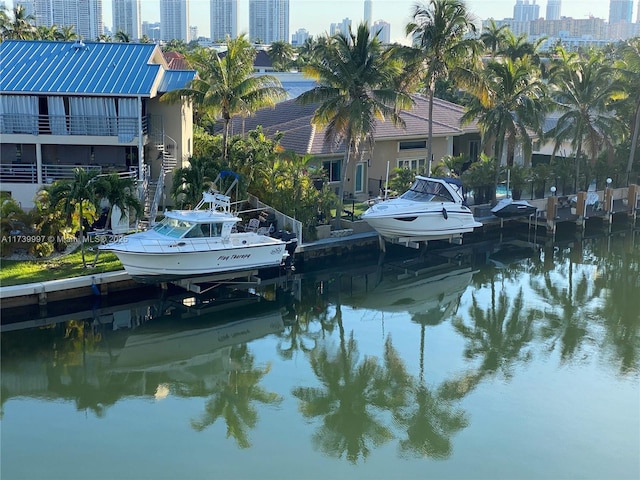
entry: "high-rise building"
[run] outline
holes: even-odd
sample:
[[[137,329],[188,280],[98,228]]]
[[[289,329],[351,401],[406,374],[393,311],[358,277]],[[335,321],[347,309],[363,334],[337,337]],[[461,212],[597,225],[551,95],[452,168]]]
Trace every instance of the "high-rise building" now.
[[[265,44],[269,44],[275,41],[289,41],[289,0],[250,0],[249,5],[249,32],[250,40],[255,42],[258,41]]]
[[[546,7],[546,13],[545,20],[559,20],[561,17],[561,0],[548,0]]]
[[[364,21],[369,28],[371,28],[373,24],[372,17],[372,0],[364,0]]]
[[[34,0],[32,3],[34,9],[32,14],[35,18],[35,25],[50,27],[54,25],[64,27],[73,26],[76,33],[84,39],[90,40],[94,40],[104,33],[104,28],[102,12],[102,0]]]
[[[309,38],[309,33],[306,29],[300,28],[293,35],[292,33],[292,37],[291,44],[294,46],[298,46],[303,45],[305,41]]]
[[[536,0],[533,0],[533,3],[530,3],[529,0],[517,0],[513,10],[514,12],[514,19],[516,22],[521,21],[531,21],[535,20],[539,18],[539,5],[536,4]]]
[[[329,31],[330,36],[332,36],[340,33],[346,36],[350,35],[349,34],[349,29],[351,28],[352,22],[350,18],[344,18],[341,22],[335,23],[331,23]]]
[[[372,35],[377,34],[380,42],[384,44],[391,44],[391,24],[383,20],[377,20],[371,28]]]
[[[212,41],[223,41],[228,36],[232,38],[237,37],[238,31],[238,0],[210,0],[210,36]]]
[[[13,4],[14,8],[20,5],[23,7],[25,16],[33,16],[35,19],[35,5],[34,0],[14,0]],[[0,2],[0,7],[5,6],[3,7],[8,8],[5,1]]]
[[[141,7],[140,0],[113,0],[112,12],[113,18],[112,30],[115,32],[121,31],[127,34],[133,41],[141,38]]]
[[[142,22],[141,32],[143,36],[146,35],[151,41],[158,43],[161,39],[161,35],[160,30],[161,32],[160,22],[154,22],[152,23],[145,21]]]
[[[161,37],[162,41],[181,40],[185,42],[190,42],[189,33],[189,0],[160,0],[160,11]]]
[[[609,23],[612,24],[622,22],[630,23],[632,20],[633,0],[610,0],[609,15]]]

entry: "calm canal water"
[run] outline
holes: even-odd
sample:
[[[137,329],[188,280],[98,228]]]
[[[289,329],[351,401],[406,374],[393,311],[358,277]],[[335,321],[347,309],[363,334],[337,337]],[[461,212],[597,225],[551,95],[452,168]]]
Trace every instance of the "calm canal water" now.
[[[267,284],[258,290],[233,294],[216,290],[216,301],[199,300],[187,293],[148,291],[115,306],[96,298],[35,310],[3,311],[1,382],[1,479],[320,479],[335,478],[640,479],[640,240],[638,231],[619,234],[534,248],[525,241],[492,242],[432,251],[420,258],[401,257],[354,263],[352,268],[308,272],[291,280],[286,291]]]

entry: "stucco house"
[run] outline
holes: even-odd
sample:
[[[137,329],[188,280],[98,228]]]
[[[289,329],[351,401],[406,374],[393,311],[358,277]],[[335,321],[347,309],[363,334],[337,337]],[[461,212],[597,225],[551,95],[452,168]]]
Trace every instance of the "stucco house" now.
[[[185,86],[197,73],[192,70],[170,70],[160,48],[154,44],[36,41],[9,41],[0,43],[0,189],[19,201],[24,208],[32,208],[35,194],[41,187],[61,178],[71,178],[76,167],[107,172],[117,172],[137,178],[141,194],[151,204],[153,185],[164,180],[164,174],[187,163],[193,149],[192,106],[187,100],[171,104],[159,101],[163,93]]]
[[[414,105],[412,109],[400,113],[406,127],[395,127],[390,121],[378,123],[374,135],[374,149],[370,152],[365,152],[360,160],[350,163],[345,182],[345,195],[359,200],[378,195],[388,171],[396,167],[409,168],[416,171],[423,171],[427,164],[428,99],[421,95],[413,95]],[[311,121],[317,105],[301,105],[294,99],[278,103],[274,108],[262,109],[249,118],[235,119],[232,126],[234,135],[254,129],[260,125],[268,136],[283,131],[282,146],[303,155],[310,154],[321,159],[332,184],[338,190],[345,147],[341,144],[336,146],[325,141],[325,129],[313,126]],[[479,157],[481,149],[481,136],[477,123],[461,125],[461,119],[465,112],[464,107],[435,98],[433,112],[433,153],[434,167],[443,156],[464,154],[474,161]]]

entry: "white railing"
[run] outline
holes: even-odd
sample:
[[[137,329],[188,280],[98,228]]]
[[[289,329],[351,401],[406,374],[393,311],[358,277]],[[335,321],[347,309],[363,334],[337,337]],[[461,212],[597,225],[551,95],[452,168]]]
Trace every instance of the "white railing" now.
[[[11,183],[21,183],[36,184],[38,177],[36,164],[4,164],[0,166],[0,182]],[[44,183],[49,184],[62,179],[70,179],[74,177],[74,172],[76,168],[81,168],[87,171],[93,171],[102,172],[102,167],[98,166],[57,165],[42,165],[42,178]],[[129,176],[132,172],[123,172],[122,175]]]
[[[0,182],[11,183],[22,183],[33,184],[37,183],[37,170],[35,164],[11,164],[9,165],[0,165]]]
[[[95,171],[102,173],[102,166],[61,165],[42,165],[42,178],[44,183],[49,184],[62,179],[70,179],[74,178],[74,173],[77,168],[80,168],[88,172]]]
[[[283,230],[288,229],[294,234],[295,234],[299,244],[303,244],[303,226],[301,222],[276,210],[260,201],[257,197],[249,194],[248,202],[253,208],[266,210],[274,214],[276,219],[278,228]]]
[[[80,135],[113,136],[125,135],[133,137],[138,137],[138,117],[117,117],[82,115],[37,115],[0,114],[0,133],[5,134],[56,135]],[[143,117],[142,122],[142,134],[147,133],[147,118]]]

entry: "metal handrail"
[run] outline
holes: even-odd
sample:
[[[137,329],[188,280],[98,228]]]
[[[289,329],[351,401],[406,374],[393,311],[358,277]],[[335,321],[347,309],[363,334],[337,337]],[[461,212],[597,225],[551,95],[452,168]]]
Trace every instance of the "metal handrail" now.
[[[117,136],[125,131],[137,138],[138,132],[138,117],[120,117],[93,115],[34,115],[1,113],[0,118],[0,134],[9,134],[50,135],[74,135]],[[142,134],[146,134],[148,129],[148,118],[142,117]]]

